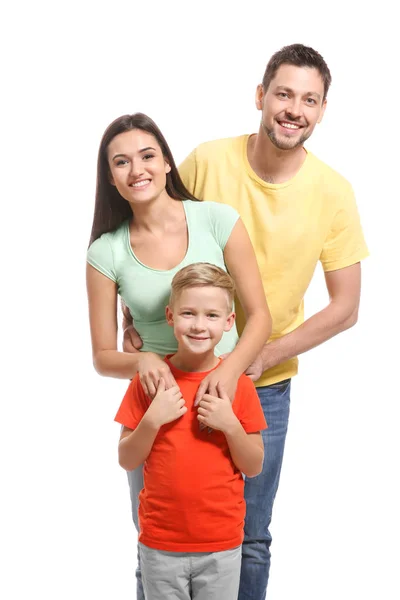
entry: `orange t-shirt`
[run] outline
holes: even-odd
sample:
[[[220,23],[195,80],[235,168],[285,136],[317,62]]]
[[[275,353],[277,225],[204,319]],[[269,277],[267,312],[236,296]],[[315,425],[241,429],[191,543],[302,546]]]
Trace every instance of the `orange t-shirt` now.
[[[188,410],[181,418],[160,428],[150,453],[144,464],[144,487],[140,494],[139,518],[140,526],[139,542],[156,549],[180,552],[206,552],[227,550],[242,544],[245,510],[243,477],[232,461],[225,435],[219,431],[200,430],[194,399],[199,385],[208,372],[189,373],[177,369],[165,358],[179,386],[186,403]],[[243,374],[239,380],[232,408],[247,434],[257,432],[267,427],[260,402],[253,382]],[[135,429],[149,407],[151,400],[144,392],[137,375],[130,384],[114,420],[129,428]]]

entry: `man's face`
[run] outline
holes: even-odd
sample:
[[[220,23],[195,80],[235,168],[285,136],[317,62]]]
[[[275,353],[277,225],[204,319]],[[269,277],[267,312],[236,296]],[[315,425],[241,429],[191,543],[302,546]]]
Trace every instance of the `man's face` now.
[[[284,64],[279,67],[275,76],[271,81],[266,91],[262,85],[258,86],[256,94],[256,107],[262,111],[262,127],[274,146],[282,150],[290,150],[302,145],[311,135],[317,123],[321,122],[326,106],[326,100],[323,100],[324,92],[324,86],[322,78],[317,69]]]

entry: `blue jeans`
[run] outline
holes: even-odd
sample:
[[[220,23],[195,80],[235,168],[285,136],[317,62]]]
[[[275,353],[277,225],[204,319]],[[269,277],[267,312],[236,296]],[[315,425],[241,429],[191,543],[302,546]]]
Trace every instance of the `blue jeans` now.
[[[245,522],[245,535],[242,550],[242,561],[239,594],[238,600],[265,600],[270,568],[270,547],[272,539],[269,529],[275,496],[278,488],[288,424],[290,403],[290,379],[268,386],[256,388],[258,393],[265,417],[269,428],[262,432],[265,449],[265,456],[263,470],[261,474],[254,478],[246,479],[245,486],[246,513]]]
[[[265,459],[262,473],[254,478],[246,479],[245,486],[246,511],[245,526],[245,536],[242,548],[242,562],[238,600],[265,600],[269,574],[270,562],[270,547],[272,538],[268,528],[271,521],[273,503],[278,488],[289,416],[290,398],[290,379],[274,384],[256,389],[268,424],[268,429],[262,432],[265,449]],[[142,466],[128,473],[132,507],[132,514],[135,525],[138,531],[138,496],[143,486]],[[141,577],[139,554],[138,565],[136,570],[137,586],[137,600],[145,600]]]

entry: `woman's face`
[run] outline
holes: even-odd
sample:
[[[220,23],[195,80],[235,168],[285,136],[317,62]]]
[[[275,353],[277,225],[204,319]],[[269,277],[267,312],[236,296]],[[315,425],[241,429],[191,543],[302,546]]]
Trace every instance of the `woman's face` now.
[[[109,144],[107,152],[112,184],[116,187],[121,196],[131,204],[145,203],[155,199],[165,190],[166,182],[166,175],[171,169],[170,165],[165,161],[159,144],[152,135],[139,129],[135,129],[117,135]]]

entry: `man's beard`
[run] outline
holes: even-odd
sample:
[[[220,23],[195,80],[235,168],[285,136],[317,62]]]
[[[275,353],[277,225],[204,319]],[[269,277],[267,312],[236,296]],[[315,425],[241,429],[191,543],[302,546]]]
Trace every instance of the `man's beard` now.
[[[277,149],[284,150],[291,150],[298,147],[303,145],[306,140],[311,136],[311,132],[304,132],[297,140],[290,138],[283,139],[278,139],[274,131],[266,126],[261,119],[261,125],[264,131],[268,136],[270,140]]]

